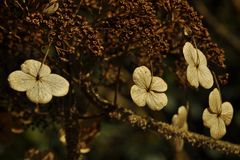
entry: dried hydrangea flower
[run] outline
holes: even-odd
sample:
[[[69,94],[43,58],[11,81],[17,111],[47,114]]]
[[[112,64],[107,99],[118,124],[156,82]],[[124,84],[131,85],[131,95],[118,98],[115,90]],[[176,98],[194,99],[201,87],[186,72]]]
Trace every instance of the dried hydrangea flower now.
[[[167,105],[168,99],[165,93],[162,93],[167,90],[167,85],[163,79],[159,77],[153,76],[152,76],[150,71],[147,67],[143,66],[140,66],[135,69],[133,73],[133,80],[135,84],[131,88],[130,94],[134,102],[137,106],[142,107],[146,105],[147,104],[151,110],[160,110],[165,106]]]
[[[211,72],[207,66],[207,61],[205,56],[199,49],[195,48],[194,47],[190,42],[186,42],[183,48],[183,52],[184,56],[185,59],[188,64],[187,71],[187,80],[189,81],[190,85],[196,87],[194,88],[198,88],[199,84],[203,87],[207,89],[211,88],[213,84],[213,77]]]
[[[58,4],[57,0],[50,0],[50,1],[47,5],[46,3],[46,7],[45,5],[42,12],[46,14],[52,14],[56,12],[59,6],[59,2]]]
[[[226,133],[226,126],[224,125],[229,125],[232,119],[233,115],[233,108],[231,104],[232,103],[226,102],[222,103],[221,96],[217,88],[215,88],[209,95],[209,105],[210,107],[205,109],[202,116],[204,124],[206,127],[210,128],[210,133],[212,138],[218,139],[222,138]]]
[[[11,88],[12,88],[17,91],[23,92],[27,91],[26,92],[27,97],[33,102],[36,103],[40,103],[44,104],[49,102],[52,98],[52,96],[56,96],[58,97],[63,96],[67,94],[69,89],[69,83],[67,80],[60,76],[56,74],[51,74],[51,70],[48,66],[43,64],[40,62],[35,60],[29,59],[24,62],[21,66],[21,70],[18,70],[13,72],[8,76],[8,80]]]
[[[178,109],[178,114],[174,114],[174,116],[172,118],[172,122],[173,126],[174,126],[179,129],[181,129],[187,131],[188,129],[187,118],[188,112],[186,107],[184,106],[180,106]],[[182,150],[184,143],[183,139],[179,138],[174,138],[173,141],[176,151],[178,151],[178,152]]]

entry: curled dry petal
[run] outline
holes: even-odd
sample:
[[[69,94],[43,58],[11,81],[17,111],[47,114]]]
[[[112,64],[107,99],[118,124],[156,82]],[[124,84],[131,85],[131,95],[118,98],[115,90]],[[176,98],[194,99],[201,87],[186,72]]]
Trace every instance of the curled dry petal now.
[[[178,114],[174,114],[172,118],[172,124],[177,127],[180,126],[179,123]]]
[[[188,111],[187,111],[186,107],[182,106],[181,105],[178,109],[178,113],[180,121],[186,122],[187,116]]]
[[[220,114],[221,112],[221,104],[222,106],[221,96],[217,88],[213,88],[215,89],[209,94],[209,104],[211,112],[212,112],[216,114]]]
[[[134,103],[138,105],[140,107],[142,107],[146,105],[146,95],[147,93],[145,89],[140,88],[136,85],[133,85],[131,88],[130,92],[131,96],[132,100],[133,98]]]
[[[134,70],[133,75],[133,79],[134,83],[140,87],[140,88],[145,89],[147,90],[150,86],[151,81],[152,77],[150,70],[146,67],[145,66],[142,66],[138,67]]]
[[[13,72],[8,76],[8,80],[11,88],[15,89],[14,90],[22,92],[27,90],[31,88],[35,85],[36,82],[35,77],[32,76],[21,71],[15,71]]]
[[[147,93],[146,96],[146,103],[148,104],[149,108],[153,110],[157,110],[157,111],[162,109],[163,107],[167,105],[168,99],[165,93],[158,93],[151,91]]]
[[[63,96],[67,94],[69,89],[69,82],[64,78],[56,74],[51,74],[42,78],[42,82],[46,84],[50,90],[52,95],[55,96]]]
[[[43,12],[43,13],[50,14],[52,14],[56,12],[59,7],[59,2],[58,4],[57,0],[52,0],[44,7]]]
[[[222,105],[222,112],[220,116],[220,117],[224,122],[226,125],[229,125],[231,122],[233,115],[233,108],[231,104],[232,103],[226,102],[225,101]]]
[[[174,116],[172,118],[172,124],[176,127],[183,130],[188,130],[187,119],[187,112],[188,112],[186,108],[187,107],[181,106],[178,109],[178,114],[174,114]],[[180,138],[174,138],[173,141],[173,143],[177,152],[181,151],[183,147],[184,143],[184,141]]]
[[[48,65],[42,64],[42,67],[41,65],[41,62],[31,59],[28,60],[27,60],[21,65],[21,69],[24,73],[29,74],[35,77],[36,77],[39,71],[39,77],[42,77],[50,74],[51,73],[51,69],[47,66]],[[41,66],[41,68],[40,70],[40,65]]]
[[[177,127],[180,128],[185,129],[183,130],[187,130],[188,126],[187,128],[187,122],[186,124],[187,118],[187,111],[186,107],[182,106],[181,105],[178,109],[178,114],[175,114],[172,118],[172,124]]]

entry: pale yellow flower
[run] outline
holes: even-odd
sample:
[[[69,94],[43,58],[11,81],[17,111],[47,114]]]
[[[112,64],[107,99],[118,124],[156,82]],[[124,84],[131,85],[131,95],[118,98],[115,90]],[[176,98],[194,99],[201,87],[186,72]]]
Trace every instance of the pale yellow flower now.
[[[142,107],[146,105],[147,104],[151,110],[160,110],[165,106],[167,105],[168,99],[165,93],[164,93],[167,89],[167,85],[163,79],[159,77],[153,76],[152,76],[150,71],[147,67],[143,66],[142,66],[135,68],[133,75],[133,80],[135,84],[131,88],[130,94],[134,102],[137,106]]]
[[[226,133],[226,125],[229,125],[232,119],[233,115],[233,108],[231,104],[232,103],[226,102],[222,103],[221,96],[217,88],[215,88],[209,95],[209,105],[210,107],[205,109],[202,116],[204,124],[206,127],[210,128],[210,134],[213,138],[218,139],[222,138]]]
[[[195,48],[194,47],[190,42],[186,42],[183,48],[183,51],[184,57],[188,65],[187,70],[187,79],[191,86],[193,86],[196,88],[200,87],[199,86],[199,84],[203,87],[207,89],[211,88],[213,85],[213,77],[211,72],[207,66],[207,61],[205,56],[199,49]]]
[[[60,76],[56,74],[51,74],[51,69],[46,65],[42,64],[42,66],[41,66],[41,62],[35,60],[29,59],[31,60],[26,60],[21,66],[21,70],[18,70],[13,72],[8,76],[8,80],[11,88],[17,91],[24,92],[26,91],[26,94],[29,99],[30,100],[35,103],[40,103],[44,104],[49,102],[52,98],[52,96],[56,96],[58,97],[63,96],[67,94],[69,89],[69,83],[67,80]]]
[[[188,130],[187,118],[188,112],[186,107],[184,106],[180,106],[178,109],[178,114],[174,114],[174,116],[172,118],[172,122],[173,126],[174,126],[179,129],[186,131]],[[182,150],[184,143],[183,139],[179,138],[174,138],[173,141],[176,151],[178,151],[178,152]]]

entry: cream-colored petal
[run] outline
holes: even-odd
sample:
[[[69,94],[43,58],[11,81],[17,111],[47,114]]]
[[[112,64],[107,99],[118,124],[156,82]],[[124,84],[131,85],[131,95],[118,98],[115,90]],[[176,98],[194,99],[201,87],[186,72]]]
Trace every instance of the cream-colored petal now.
[[[29,74],[35,77],[36,77],[39,71],[39,77],[42,77],[50,74],[51,72],[50,68],[47,65],[43,64],[42,65],[41,70],[40,68],[41,64],[41,62],[31,59],[28,59],[30,60],[26,60],[21,66],[21,69],[24,73]],[[38,70],[40,69],[40,71]]]
[[[178,111],[179,119],[184,122],[186,122],[187,116],[187,112],[188,114],[187,109],[185,106],[180,106],[178,109]]]
[[[30,75],[18,70],[19,71],[15,71],[11,73],[8,77],[9,84],[11,88],[17,91],[26,91],[28,89],[32,88],[36,82],[36,78]]]
[[[133,85],[131,88],[130,92],[131,96],[132,99],[137,106],[142,107],[146,105],[146,94],[147,94],[146,90],[141,88],[136,85]]]
[[[217,118],[217,114],[213,114],[209,112],[208,108],[206,108],[203,113],[202,117],[204,126],[209,127],[207,128],[211,128],[212,125],[214,125]]]
[[[51,1],[50,1],[49,5],[48,5],[43,9],[43,13],[50,14],[52,14],[56,12],[59,6],[59,3],[57,1],[53,0]]]
[[[226,133],[226,127],[223,120],[220,118],[216,118],[218,119],[215,119],[214,123],[211,127],[210,129],[210,133],[211,137],[216,138],[214,139],[219,139],[223,137]]]
[[[186,123],[187,119],[187,111],[186,107],[182,106],[180,106],[178,110],[178,114],[179,120],[181,123],[180,124],[180,128],[183,128]]]
[[[48,85],[51,91],[51,94],[54,96],[63,96],[67,94],[69,90],[69,82],[64,78],[56,74],[50,74],[50,75],[42,77],[41,80]]]
[[[188,123],[186,123],[187,119],[187,111],[186,107],[182,106],[181,105],[178,109],[178,114],[175,114],[172,119],[172,124],[177,127],[179,128],[183,128],[188,126],[184,126]]]
[[[187,119],[187,111],[186,107],[182,106],[181,105],[178,109],[178,114],[175,114],[172,118],[172,124],[176,127],[182,130],[188,130]],[[184,141],[180,138],[174,138],[173,141],[176,151],[178,151],[178,152],[182,150],[184,143]]]
[[[172,118],[172,123],[175,127],[179,128],[180,124],[179,126],[179,119],[177,114],[174,114]]]
[[[28,90],[27,91],[26,93],[28,98],[33,102],[36,103],[46,104],[47,103],[52,99],[52,96],[51,91],[48,85],[45,85],[47,84],[40,81],[37,81],[37,82],[34,87]]]
[[[203,65],[207,66],[207,61],[205,55],[198,49],[196,49],[196,51],[198,55],[198,59],[199,61],[198,60],[199,64],[199,65]]]
[[[177,127],[178,128],[186,131],[187,129],[188,131],[188,125],[186,121],[183,123],[181,122],[183,121],[179,121],[179,119],[176,113],[172,118],[172,122],[173,126]]]
[[[165,106],[167,105],[168,99],[165,93],[158,93],[151,91],[149,92],[147,92],[146,101],[146,102],[150,109],[159,111],[160,110]]]
[[[226,102],[225,101],[222,105],[222,112],[220,116],[220,117],[225,123],[225,125],[229,125],[231,122],[233,115],[233,108],[231,104],[232,103]]]
[[[167,90],[167,84],[166,83],[162,78],[154,76],[152,79],[150,91],[151,90],[155,92],[163,92]]]
[[[199,85],[198,76],[197,68],[195,66],[189,65],[187,68],[187,79],[191,86],[195,86],[193,87],[198,88]]]
[[[200,65],[198,68],[198,76],[199,82],[201,86],[207,89],[211,88],[213,85],[213,77],[211,72],[207,66],[205,65]]]
[[[221,96],[217,88],[213,88],[215,89],[209,94],[209,104],[211,112],[218,114],[220,114],[221,110],[221,106],[222,104],[221,100]]]
[[[197,62],[197,55],[196,50],[193,45],[189,42],[186,42],[183,48],[183,51],[184,57],[186,61],[189,65],[195,65]]]
[[[187,120],[184,124],[182,129],[184,130],[188,130],[188,127]]]
[[[134,70],[133,75],[133,80],[135,84],[139,86],[139,87],[147,90],[150,86],[151,81],[152,77],[150,70],[145,66],[142,66],[138,67]]]

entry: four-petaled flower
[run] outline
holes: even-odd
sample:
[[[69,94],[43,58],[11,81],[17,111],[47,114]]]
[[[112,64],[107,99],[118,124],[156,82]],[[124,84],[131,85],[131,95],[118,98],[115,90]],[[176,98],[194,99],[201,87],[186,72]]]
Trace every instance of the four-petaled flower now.
[[[190,42],[186,42],[183,48],[183,52],[184,56],[185,59],[188,64],[187,71],[187,80],[189,81],[190,85],[196,87],[194,88],[198,88],[199,84],[203,87],[207,89],[211,88],[213,84],[213,77],[211,72],[207,66],[207,61],[205,56],[199,49],[195,48],[194,47]]]
[[[222,103],[221,96],[217,88],[215,88],[209,95],[209,105],[210,107],[205,109],[202,116],[204,124],[206,127],[210,128],[210,134],[213,138],[218,139],[219,139],[225,135],[226,133],[226,126],[224,125],[229,125],[232,119],[233,115],[233,108],[231,104],[232,103],[226,102]]]
[[[40,103],[44,104],[49,102],[52,98],[52,96],[56,96],[58,97],[63,96],[67,94],[69,89],[69,84],[67,80],[60,76],[56,74],[51,74],[51,69],[46,65],[45,65],[38,61],[30,59],[31,60],[26,60],[21,66],[21,70],[18,70],[13,72],[8,76],[8,80],[11,88],[18,91],[23,92],[27,91],[26,92],[27,97],[33,102],[36,103]]]
[[[172,122],[173,126],[174,126],[179,129],[186,131],[188,130],[187,118],[188,112],[186,107],[184,106],[180,106],[178,109],[178,114],[174,114],[174,116],[172,118]],[[177,137],[173,139],[173,141],[176,151],[178,151],[178,152],[182,150],[184,143],[183,139],[179,138],[177,138]]]
[[[167,90],[167,85],[163,79],[159,77],[153,76],[152,76],[150,71],[147,67],[143,66],[142,66],[135,68],[133,75],[133,80],[135,84],[131,88],[130,94],[134,102],[137,106],[142,107],[146,105],[146,104],[153,110],[160,110],[165,106],[167,105],[168,99],[165,93],[162,93]]]

